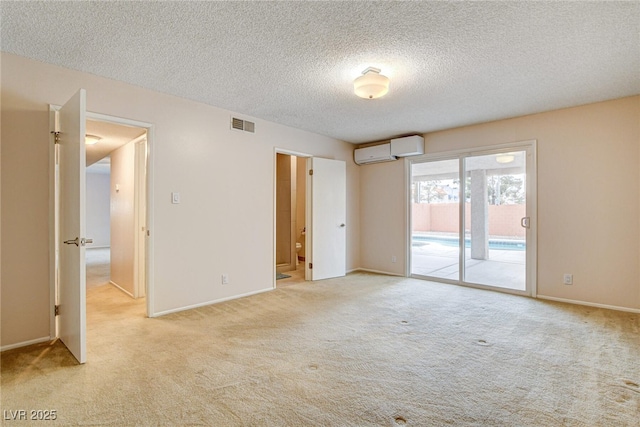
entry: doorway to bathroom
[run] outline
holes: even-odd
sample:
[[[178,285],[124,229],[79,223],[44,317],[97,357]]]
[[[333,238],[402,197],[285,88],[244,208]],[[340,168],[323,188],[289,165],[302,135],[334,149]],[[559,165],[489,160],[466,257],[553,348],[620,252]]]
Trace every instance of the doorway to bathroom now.
[[[346,222],[346,162],[342,160],[323,158],[276,148],[274,155],[274,268],[274,287],[306,281],[313,281],[346,276],[346,238],[348,226]]]
[[[275,232],[276,286],[283,286],[301,282],[305,280],[306,206],[306,183],[307,157],[300,155],[277,152],[276,157],[276,166]]]

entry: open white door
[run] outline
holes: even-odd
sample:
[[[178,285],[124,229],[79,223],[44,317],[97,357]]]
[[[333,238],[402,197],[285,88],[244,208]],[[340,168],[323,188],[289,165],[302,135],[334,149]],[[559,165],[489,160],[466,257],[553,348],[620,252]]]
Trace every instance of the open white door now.
[[[86,310],[85,221],[85,198],[86,184],[85,169],[86,161],[85,154],[86,92],[82,88],[58,111],[58,123],[59,177],[59,212],[58,216],[60,235],[58,301],[59,306],[58,323],[58,336],[80,363],[86,363]]]
[[[311,253],[307,253],[306,280],[318,280],[344,276],[346,272],[346,165],[344,161],[319,158],[311,158],[308,162],[308,168],[313,172],[309,174],[308,198],[311,206],[306,210],[310,215],[306,223],[311,224],[310,243],[307,239],[307,246]]]
[[[146,203],[146,136],[135,141],[134,195],[134,227],[135,231],[134,252],[134,298],[143,298],[146,294]]]

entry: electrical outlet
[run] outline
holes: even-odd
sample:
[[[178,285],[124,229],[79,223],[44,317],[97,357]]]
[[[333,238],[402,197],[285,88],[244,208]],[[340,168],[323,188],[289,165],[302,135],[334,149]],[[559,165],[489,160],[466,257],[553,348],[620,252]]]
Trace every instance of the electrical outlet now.
[[[563,283],[566,285],[572,285],[573,283],[573,275],[571,274],[564,274],[563,279]]]
[[[397,261],[397,260],[396,256],[392,256],[391,259],[392,263],[396,263]]]
[[[222,274],[221,279],[222,285],[229,284],[229,278],[228,274]]]

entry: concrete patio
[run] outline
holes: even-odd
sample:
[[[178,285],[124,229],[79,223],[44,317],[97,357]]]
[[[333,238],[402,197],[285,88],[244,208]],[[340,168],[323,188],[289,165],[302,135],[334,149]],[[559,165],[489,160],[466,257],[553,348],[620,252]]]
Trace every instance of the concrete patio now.
[[[464,277],[464,282],[522,291],[526,291],[526,250],[489,249],[489,260],[470,259],[470,248],[465,249],[465,263],[466,269]],[[411,274],[415,275],[459,281],[459,248],[435,241],[414,241],[412,242],[411,259]]]

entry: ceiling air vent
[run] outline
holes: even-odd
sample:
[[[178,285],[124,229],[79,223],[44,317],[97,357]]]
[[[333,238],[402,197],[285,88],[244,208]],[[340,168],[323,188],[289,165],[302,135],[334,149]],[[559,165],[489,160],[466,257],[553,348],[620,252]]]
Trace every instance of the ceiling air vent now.
[[[240,130],[244,130],[244,121],[240,119],[236,118],[232,118],[232,121],[231,125],[232,129]]]
[[[237,118],[233,117],[231,119],[231,128],[237,130],[253,133],[255,132],[255,123]]]

